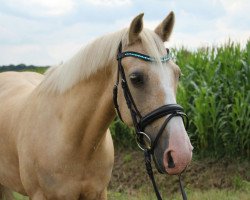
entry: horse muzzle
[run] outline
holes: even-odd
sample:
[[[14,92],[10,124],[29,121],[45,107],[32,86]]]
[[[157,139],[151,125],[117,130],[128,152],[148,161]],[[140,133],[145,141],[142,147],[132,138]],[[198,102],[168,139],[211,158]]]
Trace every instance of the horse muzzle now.
[[[191,161],[192,157],[192,149],[193,149],[192,145],[189,147],[179,147],[178,149],[172,148],[171,147],[166,150],[165,151],[163,155],[163,163],[165,170],[166,173],[172,175],[181,174],[186,168]]]

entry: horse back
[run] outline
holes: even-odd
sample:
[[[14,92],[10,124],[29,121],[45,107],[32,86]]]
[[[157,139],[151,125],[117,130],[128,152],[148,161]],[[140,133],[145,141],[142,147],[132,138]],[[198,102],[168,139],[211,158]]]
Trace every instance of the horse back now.
[[[4,73],[0,73],[0,95],[9,91],[14,90],[20,88],[32,89],[40,83],[43,77],[43,75],[33,72],[2,72]]]
[[[17,127],[18,123],[22,117],[21,112],[23,109],[25,103],[29,99],[29,95],[40,82],[43,76],[37,73],[29,72],[5,72],[0,74],[0,136],[3,137],[3,134],[8,134],[8,137],[10,137],[10,132],[14,132],[15,127]]]

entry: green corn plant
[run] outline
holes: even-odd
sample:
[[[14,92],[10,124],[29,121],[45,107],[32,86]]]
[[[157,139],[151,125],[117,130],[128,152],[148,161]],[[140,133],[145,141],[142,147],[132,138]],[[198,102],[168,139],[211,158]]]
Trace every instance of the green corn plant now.
[[[218,156],[222,155],[231,156],[240,156],[249,158],[250,133],[249,108],[250,103],[249,98],[250,85],[249,81],[250,77],[250,42],[247,43],[246,48],[242,49],[239,44],[228,41],[228,43],[220,47],[205,48],[201,48],[194,52],[190,52],[183,48],[175,51],[178,65],[180,66],[184,75],[180,84],[178,95],[178,102],[183,105],[190,117],[191,121],[189,133],[193,143],[197,152],[203,155],[211,155]]]
[[[173,50],[177,63],[180,67],[183,75],[179,84],[177,95],[177,102],[183,106],[190,119],[190,124],[188,132],[192,143],[195,148],[195,153],[202,157],[207,156],[235,156],[249,159],[250,155],[250,42],[247,43],[246,48],[241,48],[239,44],[229,41],[224,45],[219,47],[203,48],[191,52],[184,48],[176,49]],[[110,127],[115,143],[120,146],[127,147],[135,146],[134,134],[132,130],[121,124],[120,120],[115,120]]]

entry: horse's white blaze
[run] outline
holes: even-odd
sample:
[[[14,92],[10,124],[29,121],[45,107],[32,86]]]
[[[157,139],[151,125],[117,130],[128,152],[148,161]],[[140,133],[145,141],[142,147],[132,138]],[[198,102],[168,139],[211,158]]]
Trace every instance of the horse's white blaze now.
[[[165,92],[165,104],[176,104],[176,100],[174,88],[174,82],[173,78],[174,73],[173,73],[170,64],[168,61],[167,66],[163,66],[163,67],[158,69],[160,69],[159,76],[160,74],[161,86],[163,89],[164,94]]]
[[[167,134],[169,134],[169,140],[167,149],[164,151],[166,152],[170,151],[174,162],[176,167],[172,169],[168,169],[166,154],[164,154],[164,164],[168,173],[175,173],[178,171],[182,171],[190,161],[192,156],[192,150],[193,148],[190,142],[189,138],[185,129],[183,121],[181,117],[173,117],[167,125],[166,130],[167,128]],[[159,75],[161,82],[161,86],[165,95],[165,104],[176,104],[175,85],[175,75],[174,73],[171,65],[176,65],[171,61],[169,61],[165,67],[161,68],[160,67]]]

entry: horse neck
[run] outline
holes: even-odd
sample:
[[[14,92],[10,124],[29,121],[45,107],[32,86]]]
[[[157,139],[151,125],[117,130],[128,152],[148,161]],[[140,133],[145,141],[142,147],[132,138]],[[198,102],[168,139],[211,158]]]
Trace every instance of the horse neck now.
[[[89,149],[95,149],[100,143],[104,137],[109,125],[114,118],[115,114],[112,98],[113,78],[114,77],[110,69],[111,68],[103,68],[95,74],[91,76],[87,79],[81,81],[72,88],[57,98],[62,109],[61,118],[63,126],[63,135],[64,139],[67,143],[71,142],[75,146],[84,146],[86,152],[86,147],[89,147]]]

